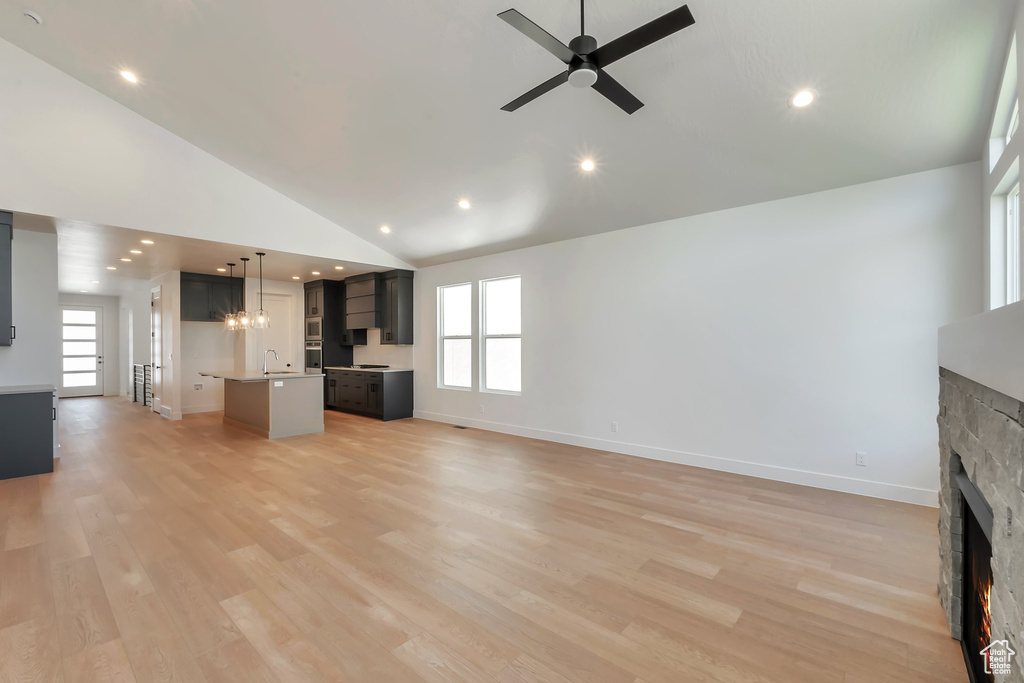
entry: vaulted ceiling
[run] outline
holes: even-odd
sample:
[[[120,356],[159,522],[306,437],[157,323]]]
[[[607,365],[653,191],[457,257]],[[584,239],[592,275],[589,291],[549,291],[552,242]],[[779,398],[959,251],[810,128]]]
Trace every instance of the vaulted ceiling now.
[[[154,3],[135,0],[0,0],[0,36],[345,228],[417,266],[591,234],[979,159],[1015,5],[1014,0],[907,0],[689,0],[697,24],[611,66],[608,71],[647,105],[629,117],[595,92],[562,87],[511,114],[498,108],[559,71],[560,62],[494,16],[512,6],[567,43],[579,30],[576,0],[301,0],[167,0]],[[602,44],[678,6],[679,0],[588,0],[588,31]],[[803,86],[817,90],[820,99],[807,110],[791,110],[786,100]],[[589,155],[598,163],[594,174],[580,173],[578,162]],[[134,87],[117,75],[125,67],[140,75]],[[44,21],[38,26],[21,16],[24,9],[37,11]],[[455,206],[462,196],[473,202],[470,211]]]

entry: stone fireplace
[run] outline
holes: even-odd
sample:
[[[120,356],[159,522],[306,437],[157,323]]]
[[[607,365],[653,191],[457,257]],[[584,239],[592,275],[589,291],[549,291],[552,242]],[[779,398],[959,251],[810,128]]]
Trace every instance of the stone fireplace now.
[[[972,675],[972,680],[1024,683],[1024,425],[1024,406],[1021,402],[941,367],[938,418],[940,455],[939,530],[940,569],[938,592],[952,637],[963,641],[966,659],[975,655],[979,629],[1017,654],[1013,657],[1009,674]],[[980,572],[991,583],[979,613],[978,592],[988,586],[978,586],[977,552],[964,544],[967,538],[981,539],[976,517],[987,507],[991,512],[990,534],[991,548],[990,573]]]

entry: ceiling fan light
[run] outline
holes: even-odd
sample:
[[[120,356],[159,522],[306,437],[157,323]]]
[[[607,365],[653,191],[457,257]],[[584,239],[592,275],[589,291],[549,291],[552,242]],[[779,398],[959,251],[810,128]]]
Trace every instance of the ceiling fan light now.
[[[598,73],[594,68],[587,64],[583,64],[569,73],[568,80],[570,85],[577,88],[588,88],[594,85],[598,79]]]

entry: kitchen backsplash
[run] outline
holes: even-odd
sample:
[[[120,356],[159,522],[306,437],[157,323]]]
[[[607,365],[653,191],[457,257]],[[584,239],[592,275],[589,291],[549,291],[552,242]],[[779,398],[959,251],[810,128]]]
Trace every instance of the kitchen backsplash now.
[[[370,329],[367,333],[367,346],[354,346],[354,364],[385,364],[395,368],[413,369],[413,345],[380,345],[380,332],[376,329]]]

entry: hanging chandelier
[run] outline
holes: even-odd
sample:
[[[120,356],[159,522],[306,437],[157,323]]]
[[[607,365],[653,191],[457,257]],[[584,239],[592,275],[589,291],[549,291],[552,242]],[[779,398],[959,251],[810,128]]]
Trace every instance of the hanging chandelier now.
[[[263,329],[269,327],[269,317],[263,305],[263,284],[262,259],[266,254],[263,252],[255,252],[259,259],[260,266],[259,285],[259,309],[252,315],[252,326],[257,329]]]
[[[233,312],[228,312],[225,317],[225,326],[228,331],[236,331],[238,328],[238,321],[237,314]],[[229,277],[231,288],[231,304],[233,307],[234,301],[234,291],[235,285],[233,277],[233,269],[236,265],[233,263],[227,263],[230,269]]]

